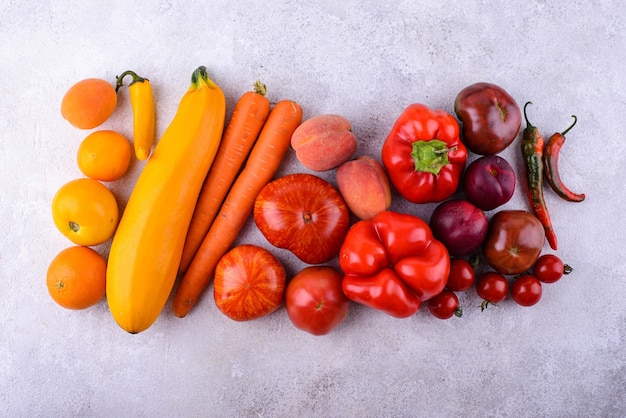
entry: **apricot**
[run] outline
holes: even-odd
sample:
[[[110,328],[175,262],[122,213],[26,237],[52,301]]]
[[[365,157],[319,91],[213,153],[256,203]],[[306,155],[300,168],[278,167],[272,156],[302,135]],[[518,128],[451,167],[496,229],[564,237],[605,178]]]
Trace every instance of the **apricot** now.
[[[339,166],[336,172],[336,180],[339,191],[347,205],[353,214],[359,218],[365,220],[369,220],[379,213],[390,208],[392,201],[392,195],[388,176],[382,164],[373,158],[368,156],[360,156],[358,158],[345,162]]]
[[[302,165],[314,171],[321,172],[333,169],[350,159],[354,154],[357,148],[357,139],[351,131],[351,124],[346,118],[333,114],[323,114],[312,117],[301,124],[294,132],[291,139],[291,146],[296,152],[296,156]]]
[[[103,79],[95,78],[89,78],[80,81],[70,87],[63,97],[61,105],[61,114],[67,121],[75,127],[81,129],[91,129],[100,125],[110,117],[116,107],[117,101],[117,97],[115,89],[112,84]]]

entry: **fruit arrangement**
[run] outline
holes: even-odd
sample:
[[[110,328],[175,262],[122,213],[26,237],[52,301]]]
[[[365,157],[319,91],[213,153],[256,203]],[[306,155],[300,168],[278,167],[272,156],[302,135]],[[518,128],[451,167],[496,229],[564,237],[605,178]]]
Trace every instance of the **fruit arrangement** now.
[[[360,155],[350,121],[338,114],[320,114],[303,121],[301,105],[287,98],[272,104],[261,81],[240,97],[227,122],[225,96],[203,67],[197,68],[172,120],[157,141],[155,130],[155,97],[149,80],[129,70],[116,77],[115,86],[95,77],[75,83],[62,100],[61,115],[77,129],[96,129],[115,112],[118,92],[127,76],[133,78],[128,86],[133,116],[133,143],[112,129],[92,132],[79,144],[76,161],[85,178],[70,180],[57,191],[52,203],[53,224],[75,245],[61,251],[50,264],[46,280],[51,297],[64,308],[85,309],[106,298],[113,320],[130,334],[145,331],[156,321],[172,293],[174,314],[181,319],[189,314],[213,280],[213,299],[220,312],[234,321],[251,321],[284,308],[294,326],[313,335],[327,335],[348,317],[350,304],[357,303],[397,318],[413,317],[423,305],[439,320],[463,316],[457,293],[475,289],[483,310],[510,297],[519,306],[533,306],[541,300],[542,284],[553,283],[573,270],[555,254],[544,252],[546,240],[554,252],[558,245],[543,194],[544,181],[564,200],[581,203],[585,196],[568,190],[558,173],[558,155],[570,127],[544,141],[538,128],[529,122],[526,102],[523,111],[504,89],[492,83],[474,83],[460,91],[454,101],[455,115],[417,103],[407,106],[395,122],[377,155]],[[145,163],[122,213],[107,183],[122,178],[129,167],[133,156]],[[519,153],[524,162],[524,184],[500,153],[516,141],[524,119]],[[429,219],[391,210],[392,199],[404,199],[408,205],[437,204]],[[253,244],[234,244],[249,218],[267,241],[267,249]],[[305,266],[290,277],[272,247],[293,253]],[[275,177],[290,148],[303,171]],[[501,210],[521,184],[527,196],[529,207]],[[110,251],[102,255],[90,248],[111,240]],[[335,173],[332,183],[314,173]],[[468,164],[472,152],[478,157]]]

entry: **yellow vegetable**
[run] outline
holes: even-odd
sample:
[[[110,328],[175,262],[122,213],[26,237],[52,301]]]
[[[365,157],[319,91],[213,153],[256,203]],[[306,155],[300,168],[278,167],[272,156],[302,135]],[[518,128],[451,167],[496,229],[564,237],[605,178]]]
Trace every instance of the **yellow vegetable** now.
[[[132,71],[126,71],[116,78],[116,92],[123,84],[123,78],[129,74],[132,78],[129,88],[130,100],[133,111],[133,128],[134,136],[133,140],[136,157],[140,160],[144,160],[148,158],[151,152],[155,137],[155,126],[156,122],[155,109],[155,105],[152,87],[149,80],[138,75]]]
[[[204,67],[199,67],[193,74],[190,88],[182,99],[174,119],[164,133],[138,179],[121,219],[112,243],[108,260],[106,289],[109,308],[116,322],[125,330],[131,333],[138,333],[150,327],[160,314],[169,296],[175,281],[185,238],[201,187],[217,151],[223,131],[225,114],[225,99],[222,91],[208,76]]]

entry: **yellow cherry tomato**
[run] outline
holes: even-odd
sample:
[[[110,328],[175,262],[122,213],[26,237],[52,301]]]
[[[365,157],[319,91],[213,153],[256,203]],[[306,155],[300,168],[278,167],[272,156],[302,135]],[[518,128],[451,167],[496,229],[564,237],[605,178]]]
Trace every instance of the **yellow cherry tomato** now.
[[[102,130],[91,133],[81,143],[78,149],[77,158],[78,167],[85,176],[102,181],[113,181],[118,179],[125,174],[129,166],[132,155],[132,148],[129,141],[125,137],[119,133],[111,130]]]
[[[52,200],[52,214],[54,222],[59,231],[77,245],[90,246],[102,244],[113,236],[119,220],[119,211],[117,202],[112,192],[105,186],[96,180],[88,178],[83,178],[69,181],[59,189]]]

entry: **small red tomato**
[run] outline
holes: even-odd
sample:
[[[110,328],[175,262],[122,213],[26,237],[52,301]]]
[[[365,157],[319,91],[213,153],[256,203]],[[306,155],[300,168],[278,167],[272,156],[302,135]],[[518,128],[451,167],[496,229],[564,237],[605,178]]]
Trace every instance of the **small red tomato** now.
[[[565,274],[571,273],[572,269],[569,265],[565,265],[561,259],[557,256],[552,254],[546,254],[539,257],[539,258],[533,267],[533,274],[541,281],[545,283],[553,283],[557,281]]]
[[[473,267],[467,260],[460,258],[452,258],[450,261],[450,271],[446,286],[446,288],[452,291],[464,291],[469,289],[474,284],[475,278],[475,272]]]
[[[522,306],[532,306],[540,301],[542,294],[542,286],[540,281],[535,276],[529,275],[525,275],[516,279],[511,286],[511,297],[516,303]]]
[[[501,302],[506,299],[509,289],[509,285],[504,275],[496,272],[486,272],[479,277],[476,283],[476,291],[478,296],[483,299],[483,303],[481,305],[481,310],[484,310],[490,304],[496,304]]]
[[[327,334],[344,320],[348,314],[350,301],[344,294],[342,290],[342,275],[332,267],[326,266],[310,266],[303,269],[290,280],[287,286],[285,304],[288,315],[293,324],[298,328],[317,336]]]
[[[432,315],[440,319],[448,319],[453,316],[462,317],[462,309],[459,305],[458,297],[450,290],[445,289],[440,293],[429,300],[428,301],[428,308]]]
[[[216,267],[214,277],[214,299],[217,306],[223,314],[236,321],[246,321],[262,317],[275,311],[282,303],[286,280],[286,273],[282,265],[275,256],[263,248],[253,245],[241,245],[232,249],[221,258]]]

